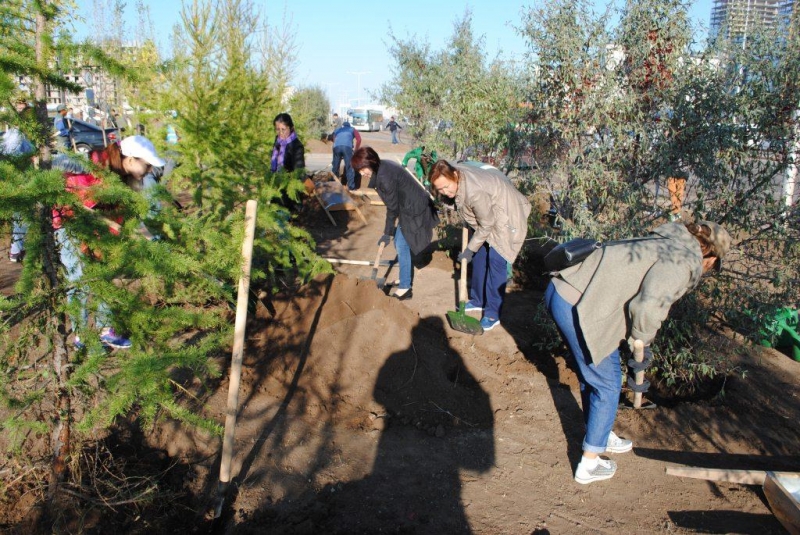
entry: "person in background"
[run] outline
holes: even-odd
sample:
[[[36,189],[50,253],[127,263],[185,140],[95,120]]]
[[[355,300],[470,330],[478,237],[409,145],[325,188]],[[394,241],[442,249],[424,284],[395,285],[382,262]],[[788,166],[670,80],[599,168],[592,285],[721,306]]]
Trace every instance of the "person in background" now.
[[[393,234],[395,239],[395,247],[398,256],[400,276],[399,283],[393,294],[398,300],[406,300],[412,298],[413,269],[412,254],[419,254],[429,246],[433,238],[433,229],[437,226],[439,219],[428,192],[418,184],[414,184],[415,178],[399,164],[390,160],[381,161],[375,150],[370,147],[363,147],[356,150],[352,158],[352,167],[369,181],[369,187],[374,188],[386,206],[386,215],[384,231],[377,245],[388,245]]]
[[[398,134],[398,130],[403,128],[395,121],[395,116],[391,116],[391,120],[387,123],[386,127],[391,133],[392,144],[399,144]]]
[[[166,133],[165,140],[168,144],[172,145],[176,145],[178,143],[179,139],[177,132],[174,126],[169,123],[166,128]]]
[[[632,442],[618,437],[612,430],[615,421],[621,388],[620,345],[632,350],[634,340],[641,340],[645,346],[645,363],[653,358],[650,346],[673,303],[698,284],[702,275],[713,268],[719,269],[720,261],[730,249],[731,237],[724,228],[713,222],[701,221],[697,223],[668,223],[660,226],[650,233],[650,239],[630,240],[607,245],[595,251],[581,263],[555,273],[545,293],[545,303],[570,351],[571,357],[577,366],[586,431],[582,446],[583,456],[574,473],[575,482],[585,484],[611,478],[616,473],[615,461],[599,457],[603,452],[622,453],[632,450]]]
[[[275,172],[281,169],[288,171],[305,168],[304,151],[304,146],[297,136],[295,130],[293,121],[291,117],[288,113],[280,113],[275,118],[273,122],[276,133],[276,137],[274,142],[271,160],[271,170]]]
[[[0,156],[7,156],[16,158],[32,156],[35,151],[35,148],[18,128],[9,128],[0,138]],[[11,243],[9,253],[9,261],[15,263],[22,262],[25,256],[24,239],[27,232],[27,223],[21,218],[19,214],[13,214],[12,223]],[[19,98],[14,104],[15,109],[18,115],[22,116],[32,110],[26,99]]]
[[[356,191],[355,176],[355,172],[350,164],[355,150],[359,150],[361,143],[361,137],[359,132],[350,125],[349,121],[344,121],[341,127],[335,130],[333,134],[333,151],[332,170],[337,179],[340,178],[339,174],[340,162],[344,160],[347,185],[349,191]]]
[[[152,167],[163,167],[166,162],[158,156],[151,141],[142,136],[131,136],[118,143],[112,143],[102,150],[91,152],[90,157],[93,162],[106,167],[128,185],[133,186],[151,172]],[[59,245],[61,262],[65,269],[67,280],[74,286],[69,292],[69,299],[79,299],[81,306],[81,317],[73,321],[78,332],[88,324],[88,312],[86,304],[88,296],[87,290],[79,285],[83,272],[84,259],[81,253],[81,245],[74,237],[69,235],[63,225],[63,220],[73,215],[72,207],[66,206],[53,208],[53,224],[57,241]],[[83,206],[106,218],[109,223],[109,233],[118,234],[118,225],[123,222],[118,218],[114,218],[114,207],[102,205],[91,196],[91,189],[101,184],[101,179],[82,168],[63,154],[53,158],[53,167],[63,171],[67,190],[75,194]],[[117,334],[111,325],[111,313],[107,305],[102,302],[98,304],[94,325],[100,329],[100,341],[104,346],[117,349],[127,349],[131,347],[131,341],[127,338]],[[140,232],[146,239],[154,239],[147,228],[141,225]],[[74,345],[79,350],[84,348],[80,335],[76,335]]]
[[[341,127],[343,123],[341,118],[338,113],[333,113],[332,119],[332,123],[333,131],[334,131]]]
[[[428,153],[425,152],[425,146],[420,146],[406,153],[402,161],[403,168],[407,166],[409,161],[413,159],[415,160],[414,168],[416,176],[419,180],[426,188],[430,187],[427,177],[432,165],[438,160],[438,154],[434,149]]]
[[[63,104],[59,104],[56,108],[56,115],[54,119],[54,125],[55,149],[58,151],[65,151],[68,149],[70,141],[69,124],[67,117],[67,107]]]
[[[513,264],[523,245],[527,232],[527,221],[531,208],[530,203],[501,171],[487,164],[458,164],[454,166],[441,158],[432,166],[429,176],[430,183],[439,194],[454,199],[459,214],[474,231],[466,248],[459,254],[458,259],[473,263],[469,298],[464,311],[483,311],[481,325],[486,332],[498,326],[508,278],[509,265]]]

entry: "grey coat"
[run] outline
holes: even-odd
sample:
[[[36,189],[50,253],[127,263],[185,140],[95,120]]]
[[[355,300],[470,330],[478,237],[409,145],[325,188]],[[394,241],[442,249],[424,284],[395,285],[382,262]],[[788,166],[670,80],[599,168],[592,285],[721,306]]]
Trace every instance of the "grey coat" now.
[[[455,167],[460,177],[458,190],[455,199],[459,214],[475,231],[467,247],[476,253],[486,242],[508,262],[513,263],[524,243],[528,228],[527,220],[531,210],[530,201],[516,189],[507,176],[497,169],[488,165],[479,168],[471,165],[457,164]]]
[[[635,240],[604,246],[593,253],[580,264],[559,272],[558,276],[583,294],[576,305],[580,329],[593,363],[599,364],[626,340],[631,347],[634,339],[641,339],[646,346],[651,343],[674,302],[697,285],[702,274],[702,253],[698,240],[690,234],[683,224],[669,223],[657,227],[649,236],[654,239]]]

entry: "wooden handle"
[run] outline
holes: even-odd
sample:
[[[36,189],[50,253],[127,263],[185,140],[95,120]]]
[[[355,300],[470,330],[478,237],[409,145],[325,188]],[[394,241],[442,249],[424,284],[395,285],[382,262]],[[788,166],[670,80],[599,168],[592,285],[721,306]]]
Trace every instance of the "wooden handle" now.
[[[467,260],[462,257],[460,269],[459,296],[459,302],[466,302],[467,290],[467,282],[466,278],[467,272]],[[462,253],[467,250],[468,236],[468,229],[466,225],[462,229]]]
[[[641,363],[644,359],[644,343],[640,340],[634,340],[634,361]],[[633,405],[635,409],[641,408],[642,402],[642,392],[634,392],[634,400]],[[635,385],[642,385],[644,380],[644,370],[635,371]]]
[[[245,234],[242,246],[242,265],[238,291],[230,376],[226,412],[226,416],[219,481],[223,484],[230,482],[230,472],[234,443],[234,433],[238,408],[238,400],[243,354],[249,288],[257,202],[253,200],[248,200],[246,205],[245,226]]]
[[[379,266],[383,251],[385,247],[385,243],[381,242],[378,249],[373,265],[373,269],[377,270]]]

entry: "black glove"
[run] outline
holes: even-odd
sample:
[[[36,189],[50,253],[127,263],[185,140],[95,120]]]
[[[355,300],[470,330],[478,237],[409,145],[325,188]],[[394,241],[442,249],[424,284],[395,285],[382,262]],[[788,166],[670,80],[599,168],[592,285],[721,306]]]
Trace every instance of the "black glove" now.
[[[390,235],[386,234],[385,234],[378,240],[377,244],[386,246],[390,244],[391,239]]]
[[[467,263],[471,262],[472,259],[474,255],[473,251],[467,248],[458,255],[457,259],[459,262],[464,261]]]
[[[643,349],[643,362],[648,364],[652,363],[653,357],[654,357],[653,352],[650,346],[645,346]]]

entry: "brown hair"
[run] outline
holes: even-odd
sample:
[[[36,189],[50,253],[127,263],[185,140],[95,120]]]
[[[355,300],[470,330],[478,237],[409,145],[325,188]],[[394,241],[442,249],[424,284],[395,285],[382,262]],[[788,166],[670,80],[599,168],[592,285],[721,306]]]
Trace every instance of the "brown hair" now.
[[[355,151],[351,159],[351,166],[356,171],[360,171],[361,169],[368,168],[376,175],[380,166],[380,158],[377,153],[373,148],[366,146],[368,147],[362,147]]]
[[[720,255],[716,252],[713,244],[708,240],[712,230],[707,226],[694,223],[685,223],[685,226],[689,232],[691,234],[697,239],[700,244],[703,257],[712,256],[719,257]]]
[[[121,180],[134,190],[139,191],[141,188],[141,181],[137,180],[128,174],[125,170],[122,163],[124,157],[118,143],[113,142],[103,149],[91,152],[91,160],[96,164],[104,166],[119,176]]]
[[[460,176],[455,168],[449,163],[446,160],[440,159],[432,166],[428,174],[428,181],[432,183],[441,176],[442,176],[457,183],[460,181]]]

